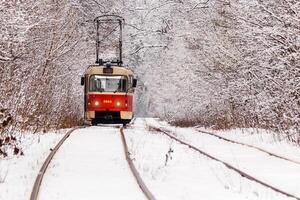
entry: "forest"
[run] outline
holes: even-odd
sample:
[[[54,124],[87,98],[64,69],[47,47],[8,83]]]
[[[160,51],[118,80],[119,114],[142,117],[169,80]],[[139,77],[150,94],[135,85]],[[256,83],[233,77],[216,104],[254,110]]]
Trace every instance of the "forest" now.
[[[226,129],[238,127],[246,127],[270,129],[284,135],[294,142],[300,143],[300,1],[294,0],[159,0],[86,0],[52,0],[36,1],[2,0],[0,6],[0,138],[12,134],[17,130],[24,130],[35,132],[70,127],[82,124],[83,112],[83,89],[80,85],[80,78],[87,66],[95,63],[95,30],[93,19],[102,14],[116,14],[125,18],[124,35],[124,63],[136,73],[138,80],[136,107],[137,116],[145,116],[158,117],[178,126],[202,126],[217,129]]]

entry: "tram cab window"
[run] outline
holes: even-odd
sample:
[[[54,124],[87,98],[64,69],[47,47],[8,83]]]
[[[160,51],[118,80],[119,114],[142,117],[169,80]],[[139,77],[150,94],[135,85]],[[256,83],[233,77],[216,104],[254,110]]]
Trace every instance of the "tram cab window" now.
[[[114,76],[96,75],[92,75],[90,78],[89,87],[89,91],[94,92],[126,92],[127,88],[127,80],[126,76]]]

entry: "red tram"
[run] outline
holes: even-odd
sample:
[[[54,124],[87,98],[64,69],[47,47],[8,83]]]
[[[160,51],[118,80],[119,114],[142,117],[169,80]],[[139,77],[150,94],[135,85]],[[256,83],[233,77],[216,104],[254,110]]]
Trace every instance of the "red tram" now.
[[[134,77],[132,71],[122,66],[122,29],[124,22],[124,18],[116,15],[103,15],[98,17],[94,21],[97,27],[96,34],[97,32],[96,43],[96,65],[92,65],[87,68],[84,75],[81,80],[81,85],[84,85],[84,117],[86,121],[91,122],[92,126],[98,123],[121,123],[126,124],[130,122],[134,116],[133,107],[133,96],[137,81]],[[99,59],[100,50],[104,55],[109,54],[110,47],[115,47],[118,46],[118,59],[107,60]],[[104,41],[110,42],[114,41],[111,36],[119,37],[117,44],[108,44]],[[118,36],[115,36],[115,32],[119,28],[119,32]]]
[[[130,122],[134,115],[133,110],[133,102],[134,88],[136,87],[137,81],[133,76],[133,72],[130,70],[123,67],[117,66],[112,66],[109,64],[105,65],[95,65],[91,66],[86,70],[85,75],[82,79],[81,84],[84,85],[84,105],[85,115],[84,113],[85,120],[90,121],[94,126],[98,123],[121,123],[126,124]]]

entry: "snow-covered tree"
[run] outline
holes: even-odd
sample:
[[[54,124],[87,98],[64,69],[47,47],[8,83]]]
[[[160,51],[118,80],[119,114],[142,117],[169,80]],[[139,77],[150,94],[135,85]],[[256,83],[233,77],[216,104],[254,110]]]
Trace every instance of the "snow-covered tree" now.
[[[297,133],[300,127],[299,78],[300,55],[299,23],[300,3],[295,0],[276,0],[272,1],[252,0],[202,0],[136,0],[124,1],[94,0],[84,1],[74,0],[52,1],[13,1],[3,0],[0,11],[1,38],[0,45],[0,90],[1,94],[0,103],[1,107],[10,109],[12,116],[18,124],[40,127],[70,125],[76,123],[82,115],[82,89],[77,83],[79,76],[89,64],[93,64],[95,60],[95,28],[92,19],[103,14],[117,14],[123,16],[126,22],[124,32],[124,62],[138,74],[139,84],[137,91],[137,114],[158,116],[175,123],[190,125],[194,123],[221,128],[236,126],[247,126],[272,128],[289,133]]]

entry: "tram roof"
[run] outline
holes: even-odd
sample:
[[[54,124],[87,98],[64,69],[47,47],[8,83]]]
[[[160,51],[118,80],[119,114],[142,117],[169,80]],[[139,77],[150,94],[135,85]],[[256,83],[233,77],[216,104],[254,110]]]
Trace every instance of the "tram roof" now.
[[[107,73],[103,73],[103,69],[109,67],[104,66],[95,65],[91,65],[86,69],[85,74],[91,75],[94,74],[105,74]],[[116,66],[111,66],[110,68],[114,69],[112,74],[125,75],[133,75],[133,72],[130,70],[124,67]]]

